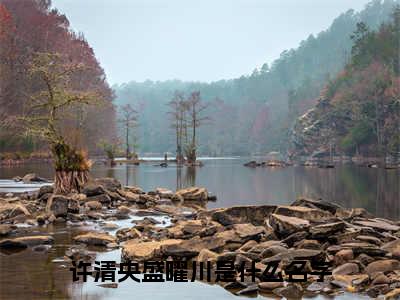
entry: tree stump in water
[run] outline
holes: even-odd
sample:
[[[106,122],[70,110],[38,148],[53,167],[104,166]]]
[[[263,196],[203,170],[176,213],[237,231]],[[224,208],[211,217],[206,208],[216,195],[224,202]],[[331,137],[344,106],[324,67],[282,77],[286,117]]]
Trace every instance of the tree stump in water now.
[[[89,176],[89,171],[86,170],[82,171],[69,171],[57,170],[55,176],[55,194],[66,194],[74,192],[80,192],[82,186],[88,182]]]

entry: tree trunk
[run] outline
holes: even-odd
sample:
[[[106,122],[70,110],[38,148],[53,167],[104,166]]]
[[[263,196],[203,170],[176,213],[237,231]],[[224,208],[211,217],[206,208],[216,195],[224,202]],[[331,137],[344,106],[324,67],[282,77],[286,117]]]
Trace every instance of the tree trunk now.
[[[55,180],[55,194],[67,194],[75,192],[80,192],[83,185],[88,182],[89,176],[89,171],[56,171]]]
[[[127,122],[126,127],[126,159],[130,159],[130,154],[129,139],[129,125]]]

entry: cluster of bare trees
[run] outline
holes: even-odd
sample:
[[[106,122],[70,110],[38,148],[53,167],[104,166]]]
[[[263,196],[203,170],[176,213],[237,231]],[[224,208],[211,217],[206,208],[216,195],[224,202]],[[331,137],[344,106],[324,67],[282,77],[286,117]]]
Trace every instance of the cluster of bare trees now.
[[[196,130],[210,118],[204,115],[207,105],[201,101],[200,92],[196,91],[192,92],[186,99],[182,92],[176,91],[173,98],[168,104],[170,108],[169,114],[171,115],[172,125],[175,130],[176,136],[176,159],[178,164],[183,164],[185,161],[185,156],[188,164],[192,165],[196,163],[197,138],[196,134]]]
[[[123,128],[125,136],[125,149],[126,157],[127,159],[131,159],[133,155],[136,155],[135,150],[136,143],[135,139],[132,135],[132,131],[137,125],[137,116],[138,112],[129,104],[125,104],[127,105],[123,105],[120,109],[120,113],[121,115],[119,119],[120,120],[118,120]],[[133,153],[132,154],[131,148],[131,144],[132,146]],[[131,142],[131,138],[133,139]]]

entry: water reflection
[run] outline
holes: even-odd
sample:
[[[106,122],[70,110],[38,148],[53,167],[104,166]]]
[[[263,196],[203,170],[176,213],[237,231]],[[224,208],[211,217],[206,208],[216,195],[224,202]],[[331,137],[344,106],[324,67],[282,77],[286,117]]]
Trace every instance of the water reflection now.
[[[206,160],[204,167],[198,168],[178,167],[172,164],[165,168],[157,167],[150,163],[144,163],[138,166],[119,164],[112,168],[102,165],[95,165],[92,172],[94,177],[115,177],[126,185],[134,185],[142,187],[146,191],[155,189],[157,187],[165,187],[173,190],[195,185],[207,187],[209,191],[218,196],[218,202],[208,204],[209,208],[255,204],[290,204],[297,196],[304,196],[323,199],[336,202],[346,207],[363,207],[372,213],[382,217],[398,219],[400,215],[400,170],[393,170],[373,169],[351,165],[338,165],[333,169],[306,168],[301,166],[275,169],[267,168],[249,168],[243,167],[243,163],[249,159],[226,159],[222,160]],[[0,179],[9,178],[31,172],[35,172],[42,176],[50,178],[53,176],[51,165],[38,164],[29,166],[18,166],[14,168],[0,168]]]
[[[177,167],[171,164],[168,168],[155,167],[151,164],[143,164],[139,166],[127,165],[118,165],[112,168],[100,164],[93,167],[93,177],[114,177],[127,185],[137,185],[147,191],[162,186],[173,190],[191,186],[204,186],[218,197],[217,201],[208,203],[208,208],[250,204],[288,204],[301,195],[333,201],[347,207],[362,207],[379,216],[396,219],[400,217],[400,170],[369,169],[352,165],[339,165],[333,169],[325,169],[298,167],[292,167],[280,169],[258,168],[254,169],[242,167],[245,160],[208,160],[202,168]],[[116,289],[104,289],[91,284],[72,283],[69,267],[66,263],[52,263],[53,259],[62,257],[70,244],[73,236],[77,235],[80,229],[71,226],[66,228],[63,225],[37,229],[53,235],[56,244],[47,252],[35,252],[30,249],[11,254],[0,253],[0,299],[22,299],[26,298],[43,299],[125,299],[134,296],[144,299],[202,299],[206,298],[227,299],[239,299],[220,287],[198,283],[171,286],[122,284]],[[13,168],[0,168],[0,179],[10,178],[28,173],[35,172],[44,177],[51,178],[53,173],[50,165],[37,164],[33,165],[18,166]],[[119,256],[110,252],[102,254],[111,260],[118,260]],[[352,297],[344,294],[341,299],[349,299]]]

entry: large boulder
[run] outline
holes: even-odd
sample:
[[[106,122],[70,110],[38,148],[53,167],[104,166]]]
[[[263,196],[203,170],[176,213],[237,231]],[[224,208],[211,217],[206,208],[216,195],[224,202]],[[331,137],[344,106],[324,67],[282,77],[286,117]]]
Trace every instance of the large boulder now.
[[[26,207],[24,205],[16,203],[2,203],[4,204],[0,204],[0,221],[5,221],[3,220],[11,219],[18,216],[26,216],[24,217],[30,216],[30,214]]]
[[[208,261],[215,262],[217,258],[218,254],[214,252],[207,249],[202,249],[199,253],[197,259],[198,262],[206,262]]]
[[[333,216],[329,211],[325,211],[317,208],[312,208],[300,206],[278,206],[274,213],[277,214],[286,216],[299,218],[304,219],[310,221],[320,221],[328,219],[333,217]]]
[[[400,231],[400,226],[389,223],[389,221],[385,221],[381,219],[372,219],[368,220],[356,220],[352,223],[359,226],[363,226],[372,228],[378,231],[386,231],[384,232],[391,231]]]
[[[232,227],[235,231],[237,235],[241,238],[243,243],[249,240],[258,240],[260,239],[262,234],[265,233],[265,227],[261,226],[254,226],[254,225],[250,223],[246,223],[244,224],[234,224]]]
[[[141,232],[135,228],[133,227],[131,228],[124,228],[120,229],[116,232],[116,236],[119,242],[128,240],[137,239],[141,238],[142,236]]]
[[[97,184],[93,182],[88,182],[88,183],[84,185],[81,192],[87,196],[88,197],[90,197],[105,194],[106,192],[103,186],[99,184]]]
[[[47,180],[43,178],[38,176],[38,175],[34,173],[29,173],[31,174],[26,174],[22,179],[23,182],[27,184],[30,183],[43,183],[48,182]]]
[[[85,202],[85,207],[90,210],[101,210],[102,208],[102,204],[98,201],[89,201]]]
[[[110,243],[115,243],[117,239],[113,236],[107,233],[90,232],[88,233],[79,235],[75,237],[74,236],[74,241],[78,243],[83,243],[88,245],[105,246]]]
[[[381,247],[381,249],[389,252],[390,254],[391,252],[392,257],[396,258],[396,259],[400,258],[400,239],[397,239],[384,244]]]
[[[48,194],[52,194],[54,190],[54,187],[51,185],[44,185],[42,186],[41,186],[38,192],[38,198],[41,198],[43,195]]]
[[[271,214],[269,218],[269,224],[274,230],[278,235],[283,237],[299,231],[303,231],[304,229],[308,229],[310,225],[310,221],[302,219],[296,217],[292,217],[276,214]]]
[[[206,201],[208,198],[208,192],[206,188],[200,187],[188,187],[190,188],[182,189],[177,191],[176,194],[181,197],[186,201],[186,200],[191,201]]]
[[[53,213],[55,217],[64,217],[66,216],[68,212],[68,208],[70,199],[68,197],[61,195],[52,195],[48,200],[46,206],[46,211],[50,213]]]
[[[173,198],[174,194],[171,190],[164,188],[156,188],[156,191],[155,192],[161,197],[159,198],[164,198],[169,199]]]
[[[211,219],[225,226],[229,225],[245,223],[250,223],[257,226],[263,226],[265,219],[269,217],[271,213],[273,213],[277,206],[263,205],[261,206],[235,206],[227,208],[223,208],[212,210],[205,214],[211,216]]]
[[[388,251],[381,249],[378,245],[362,242],[348,242],[350,243],[345,243],[338,245],[333,245],[327,248],[327,251],[336,253],[337,252],[346,249],[351,249],[356,257],[358,255],[361,254],[365,254],[371,256],[384,256],[386,255]]]
[[[350,263],[345,263],[335,268],[332,272],[333,275],[349,275],[356,274],[360,272],[359,266],[357,263],[353,263],[349,262]]]
[[[319,209],[330,212],[331,214],[335,214],[337,210],[339,210],[344,209],[339,205],[337,204],[332,202],[328,202],[320,200],[317,200],[301,197],[291,204],[293,206],[299,206],[311,208]]]
[[[26,248],[32,246],[40,245],[45,244],[50,244],[54,242],[54,240],[51,236],[45,235],[39,235],[35,236],[29,236],[19,237],[11,239],[7,239],[0,241],[0,248]]]
[[[380,272],[387,272],[396,270],[400,270],[400,263],[398,260],[390,259],[383,259],[385,260],[380,260],[372,262],[365,268],[365,272],[369,275]]]
[[[314,238],[321,238],[326,237],[340,231],[344,230],[346,226],[345,223],[340,221],[341,222],[336,222],[318,225],[310,227],[310,232]]]
[[[137,240],[130,240],[125,243],[122,248],[122,256],[123,260],[143,261],[162,258],[161,247],[180,244],[183,240],[170,239],[160,241],[156,241],[144,242]]]
[[[94,183],[98,184],[104,187],[104,189],[105,189],[112,192],[117,192],[122,187],[120,182],[114,178],[98,178],[94,180]]]

